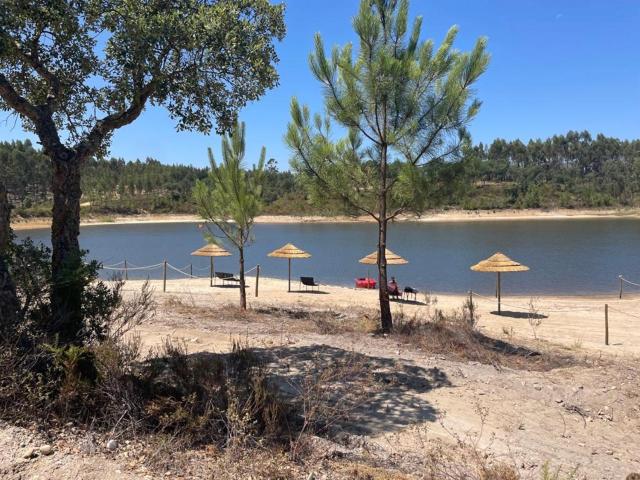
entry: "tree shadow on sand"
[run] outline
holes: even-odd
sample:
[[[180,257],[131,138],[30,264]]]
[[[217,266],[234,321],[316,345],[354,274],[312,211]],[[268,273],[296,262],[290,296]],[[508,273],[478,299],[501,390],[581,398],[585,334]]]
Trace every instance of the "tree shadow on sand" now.
[[[497,311],[491,311],[490,314],[498,316],[514,318],[521,319],[544,319],[548,318],[548,315],[533,312],[529,312],[507,311],[503,310],[499,312]]]
[[[300,401],[307,397],[320,398],[323,403],[319,408],[325,408],[334,417],[327,420],[341,429],[353,434],[372,434],[394,431],[418,422],[433,421],[437,420],[437,410],[423,397],[425,393],[437,388],[452,386],[444,371],[437,368],[426,368],[400,363],[388,358],[375,357],[325,345],[299,346],[253,350],[270,365],[274,380],[284,394]]]

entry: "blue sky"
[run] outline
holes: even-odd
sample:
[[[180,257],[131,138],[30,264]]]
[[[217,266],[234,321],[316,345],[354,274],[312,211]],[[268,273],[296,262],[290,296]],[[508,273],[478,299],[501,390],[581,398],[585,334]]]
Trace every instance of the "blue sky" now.
[[[461,27],[456,47],[467,51],[480,35],[488,36],[491,60],[488,71],[477,84],[477,93],[484,105],[470,129],[474,142],[489,142],[498,137],[509,139],[543,138],[571,130],[582,130],[624,138],[640,138],[640,0],[411,0],[411,14],[423,16],[423,38],[434,38],[437,46],[452,23]],[[288,168],[289,153],[282,140],[289,118],[289,101],[295,95],[315,111],[322,109],[321,89],[308,70],[307,61],[315,32],[321,32],[327,46],[356,40],[350,22],[358,7],[359,0],[288,0],[286,13],[287,37],[278,45],[280,85],[240,113],[247,126],[247,162],[254,163],[263,144],[267,149],[267,158],[276,157],[281,168]],[[219,140],[217,136],[175,131],[172,122],[162,108],[149,108],[134,124],[121,128],[113,137],[111,155],[131,160],[151,156],[165,163],[181,163],[207,166],[206,148],[211,146],[219,153]],[[0,123],[0,140],[32,138],[10,121]]]

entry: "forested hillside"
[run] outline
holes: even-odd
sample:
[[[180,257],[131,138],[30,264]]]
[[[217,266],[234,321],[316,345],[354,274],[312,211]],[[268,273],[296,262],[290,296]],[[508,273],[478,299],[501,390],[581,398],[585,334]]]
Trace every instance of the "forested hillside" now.
[[[431,207],[451,206],[472,209],[640,206],[640,140],[628,141],[599,135],[593,139],[588,132],[570,132],[544,140],[532,140],[527,143],[497,139],[489,145],[478,144],[466,150],[460,161],[455,163],[433,163],[429,165],[430,186],[429,203]],[[165,165],[154,159],[129,161],[113,158],[109,160],[92,160],[85,167],[82,181],[84,213],[98,215],[145,213],[194,213],[191,193],[195,180],[206,178],[206,169],[182,165]],[[48,216],[50,209],[50,166],[47,159],[28,141],[0,142],[0,180],[6,184],[17,214],[24,216]],[[278,171],[275,160],[271,159],[267,164],[264,192],[265,214],[325,214],[348,213],[338,201],[329,206],[316,207],[307,201],[304,191],[290,171]],[[389,175],[397,171],[392,164]]]
[[[465,176],[475,185],[472,195],[457,199],[464,208],[491,208],[582,207],[637,206],[640,202],[640,140],[627,141],[600,135],[594,138],[587,132],[570,132],[544,140],[534,140],[525,144],[518,140],[509,142],[497,138],[490,146],[479,145],[466,154]]]

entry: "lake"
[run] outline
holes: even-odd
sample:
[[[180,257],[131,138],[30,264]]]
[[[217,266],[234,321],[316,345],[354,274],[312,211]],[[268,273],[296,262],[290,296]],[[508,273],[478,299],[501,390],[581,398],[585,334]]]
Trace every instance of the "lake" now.
[[[557,294],[577,294],[610,293],[618,290],[618,274],[640,284],[640,219],[559,219],[555,220],[532,220],[435,223],[405,222],[390,225],[388,247],[408,260],[408,265],[390,267],[390,275],[396,276],[401,286],[408,284],[424,291],[443,292],[463,292],[472,289],[481,293],[492,293],[496,275],[469,271],[470,266],[499,250],[531,268],[529,272],[504,274],[502,284],[504,293]],[[267,253],[289,242],[311,253],[311,259],[292,261],[292,279],[302,275],[313,276],[321,283],[352,286],[355,278],[370,274],[375,277],[375,268],[360,264],[358,260],[376,249],[376,228],[374,224],[353,223],[311,224],[257,224],[254,231],[256,241],[246,250],[246,267],[250,268],[259,263],[264,276],[287,278],[287,260],[267,257]],[[207,276],[208,258],[189,256],[190,252],[205,244],[197,223],[140,224],[87,226],[81,228],[81,247],[90,251],[89,256],[107,265],[119,262],[126,258],[130,265],[141,266],[160,263],[164,259],[181,269],[193,262],[194,274]],[[237,272],[237,255],[216,259],[216,270]],[[19,239],[28,236],[49,245],[49,229],[16,232]],[[130,271],[130,278],[161,278],[161,268],[150,271]],[[178,273],[170,271],[169,278],[181,277]]]

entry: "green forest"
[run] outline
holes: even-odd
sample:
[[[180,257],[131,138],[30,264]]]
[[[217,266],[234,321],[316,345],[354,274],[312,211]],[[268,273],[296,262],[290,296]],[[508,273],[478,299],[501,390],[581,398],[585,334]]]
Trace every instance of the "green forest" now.
[[[480,144],[464,149],[458,161],[432,162],[426,166],[429,176],[428,204],[430,208],[453,207],[472,210],[515,208],[587,208],[640,206],[640,140],[627,141],[600,135],[593,137],[587,132],[570,132],[543,140],[532,140],[527,142],[498,139],[487,145]],[[197,179],[206,179],[207,169],[183,165],[165,165],[152,158],[130,161],[119,158],[90,160],[84,167],[82,182],[83,215],[117,215],[147,213],[195,213],[191,191]],[[51,206],[50,179],[50,161],[29,141],[0,142],[0,181],[5,182],[16,215],[26,217],[50,215]],[[263,198],[265,205],[264,213],[276,215],[324,215],[353,213],[338,201],[333,204],[316,205],[307,198],[304,188],[292,172],[278,170],[276,159],[270,159],[266,165]],[[390,165],[389,174],[392,178],[400,162]]]

